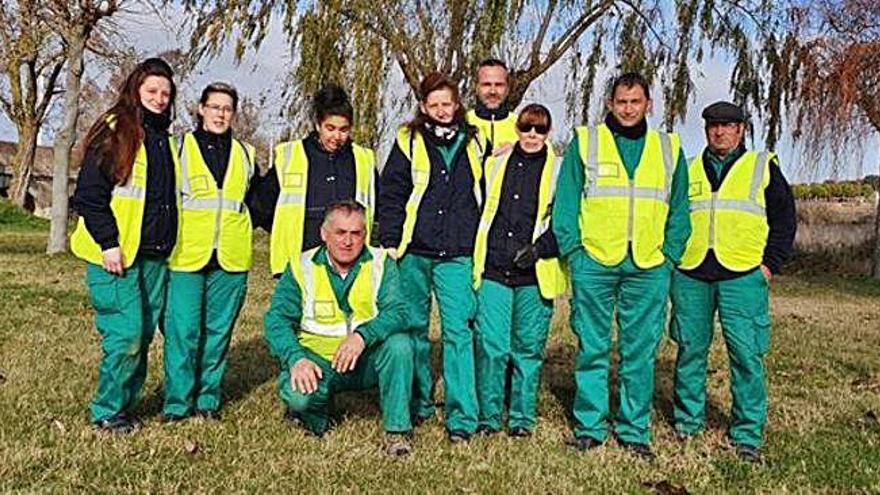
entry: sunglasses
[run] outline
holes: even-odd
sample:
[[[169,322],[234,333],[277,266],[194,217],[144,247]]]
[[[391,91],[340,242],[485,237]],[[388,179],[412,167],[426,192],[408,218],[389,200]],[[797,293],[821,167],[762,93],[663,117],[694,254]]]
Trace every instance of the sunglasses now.
[[[517,129],[523,133],[527,133],[534,129],[535,133],[543,135],[548,134],[550,130],[550,126],[545,124],[518,123],[517,124]]]

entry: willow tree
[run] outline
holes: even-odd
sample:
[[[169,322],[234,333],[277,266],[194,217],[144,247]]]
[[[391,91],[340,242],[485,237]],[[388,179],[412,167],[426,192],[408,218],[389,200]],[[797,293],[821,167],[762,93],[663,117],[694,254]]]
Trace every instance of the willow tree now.
[[[785,104],[788,109],[794,138],[800,142],[809,161],[815,164],[826,164],[834,168],[839,164],[851,159],[854,151],[862,149],[871,136],[880,136],[880,4],[875,0],[819,0],[799,12],[797,20],[802,30],[791,35],[780,52],[785,70],[779,72],[783,90],[778,100]],[[880,280],[880,203],[875,220],[875,242],[873,254],[873,277]],[[870,154],[877,161],[880,170],[880,153]]]
[[[670,126],[683,117],[693,88],[693,73],[706,48],[729,51],[737,59],[730,82],[740,100],[763,101],[765,88],[759,82],[766,71],[762,48],[777,27],[777,2],[766,0],[450,0],[431,2],[422,0],[185,0],[184,4],[196,14],[192,43],[197,56],[214,56],[232,42],[239,57],[250,49],[258,49],[274,21],[280,19],[295,62],[289,82],[292,90],[286,94],[290,110],[300,110],[306,97],[327,80],[341,82],[352,91],[357,110],[357,136],[374,144],[383,120],[401,108],[427,73],[438,69],[452,76],[469,96],[478,63],[489,55],[504,59],[511,68],[510,104],[517,106],[531,85],[558,63],[567,61],[568,76],[558,93],[568,95],[570,115],[585,117],[598,90],[596,80],[600,68],[610,65],[619,70],[641,70],[664,85],[666,125]],[[409,91],[400,93],[401,80]]]

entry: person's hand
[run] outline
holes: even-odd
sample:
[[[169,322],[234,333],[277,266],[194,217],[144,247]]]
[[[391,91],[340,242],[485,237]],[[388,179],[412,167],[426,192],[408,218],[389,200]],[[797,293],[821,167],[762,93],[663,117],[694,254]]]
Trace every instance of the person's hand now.
[[[398,260],[398,252],[396,248],[388,248],[387,250],[386,248],[387,255],[393,259],[394,261]]]
[[[513,143],[503,143],[497,148],[493,150],[492,157],[496,157],[504,155],[513,147]]]
[[[768,266],[761,264],[760,269],[765,279],[768,283],[772,280],[773,276],[771,271]]]
[[[333,357],[332,365],[335,370],[340,373],[345,373],[354,370],[359,358],[366,346],[362,336],[358,332],[354,332],[340,345]]]
[[[514,257],[513,264],[520,269],[528,269],[535,265],[538,259],[537,247],[533,244],[528,244],[518,249]]]
[[[103,259],[102,264],[104,269],[108,272],[121,276],[124,272],[124,261],[121,249],[119,246],[102,251]]]
[[[318,382],[322,377],[322,372],[320,367],[312,361],[307,358],[300,358],[290,370],[291,385],[294,391],[306,394],[310,394],[316,391],[318,387]]]

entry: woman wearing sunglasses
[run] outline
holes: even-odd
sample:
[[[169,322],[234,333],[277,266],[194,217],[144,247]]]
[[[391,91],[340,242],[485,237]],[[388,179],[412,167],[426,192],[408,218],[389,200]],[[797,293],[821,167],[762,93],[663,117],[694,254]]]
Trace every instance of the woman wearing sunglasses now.
[[[543,105],[531,104],[522,109],[517,122],[518,141],[506,152],[487,163],[486,178],[487,197],[475,243],[474,262],[474,277],[478,303],[476,322],[476,371],[479,418],[478,432],[489,435],[501,431],[507,368],[512,368],[508,435],[519,438],[531,436],[536,424],[536,406],[543,355],[555,298],[566,290],[566,280],[559,263],[557,243],[550,227],[551,209],[559,167],[554,151],[548,140],[551,127],[551,115]]]

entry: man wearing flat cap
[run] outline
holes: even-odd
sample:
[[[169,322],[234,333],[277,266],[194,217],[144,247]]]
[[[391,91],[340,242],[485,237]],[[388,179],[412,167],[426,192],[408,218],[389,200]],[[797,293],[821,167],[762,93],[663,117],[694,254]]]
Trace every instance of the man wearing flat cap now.
[[[670,335],[678,345],[675,378],[674,420],[677,435],[685,440],[705,428],[707,359],[714,329],[714,314],[718,313],[731,367],[732,411],[728,437],[743,461],[759,462],[767,415],[767,400],[763,359],[770,345],[769,284],[791,252],[796,226],[794,199],[774,153],[766,151],[748,151],[743,143],[748,117],[742,107],[723,101],[707,106],[702,113],[708,146],[690,163],[688,192],[692,230],[685,252],[671,282],[672,315]]]

